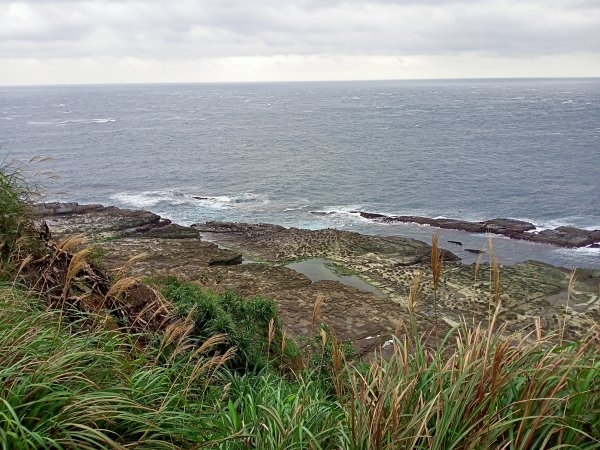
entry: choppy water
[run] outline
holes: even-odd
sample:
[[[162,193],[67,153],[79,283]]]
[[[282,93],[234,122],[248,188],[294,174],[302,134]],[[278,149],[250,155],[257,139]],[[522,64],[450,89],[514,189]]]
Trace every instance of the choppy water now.
[[[24,159],[40,154],[54,157],[43,166],[61,175],[62,180],[48,184],[49,197],[149,209],[183,223],[217,220],[268,222],[311,228],[336,227],[370,233],[408,235],[429,241],[432,229],[410,225],[375,225],[348,212],[357,209],[385,213],[476,219],[503,217],[527,219],[542,228],[568,224],[586,228],[600,228],[600,79],[573,80],[399,81],[382,82],[100,86],[0,88],[0,151],[4,159]],[[496,251],[505,263],[534,258],[566,266],[600,267],[600,252],[596,249],[567,250],[497,238]],[[481,247],[485,237],[444,230],[442,240],[459,239],[469,247]],[[309,211],[336,212],[328,216],[316,216]],[[449,243],[448,248],[473,259]]]

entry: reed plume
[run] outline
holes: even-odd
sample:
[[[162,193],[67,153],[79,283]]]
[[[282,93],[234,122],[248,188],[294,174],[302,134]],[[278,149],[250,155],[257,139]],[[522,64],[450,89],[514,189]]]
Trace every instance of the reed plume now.
[[[431,261],[431,266],[432,278],[434,289],[434,312],[436,336],[437,336],[438,320],[438,289],[441,276],[442,269],[443,255],[441,248],[439,246],[439,233],[435,232],[432,236]]]
[[[65,279],[64,284],[62,295],[63,300],[66,300],[69,291],[71,286],[71,283],[83,267],[84,268],[87,264],[87,259],[94,249],[91,247],[86,247],[73,255],[70,260]]]
[[[410,288],[408,300],[407,304],[409,312],[410,312],[411,316],[414,312],[416,304],[416,299],[421,279],[421,273],[417,272],[413,278]]]
[[[440,281],[442,269],[443,255],[441,248],[439,246],[439,233],[435,232],[432,236],[431,255],[431,269],[433,282],[435,291],[437,290]]]
[[[565,305],[565,309],[562,329],[561,330],[560,341],[562,344],[566,328],[566,324],[568,315],[568,310],[571,296],[574,290],[576,278],[576,267],[570,273],[568,278],[567,285],[567,300]]]
[[[314,325],[316,322],[321,312],[322,307],[324,300],[324,296],[320,293],[318,293],[315,300],[313,307],[312,316],[312,324]]]

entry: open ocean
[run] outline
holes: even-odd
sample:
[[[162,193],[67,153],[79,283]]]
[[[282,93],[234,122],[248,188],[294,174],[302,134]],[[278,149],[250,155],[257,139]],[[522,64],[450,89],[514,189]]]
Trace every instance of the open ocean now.
[[[0,161],[26,160],[35,155],[53,156],[40,167],[58,173],[62,179],[45,183],[48,200],[91,202],[151,210],[184,224],[215,220],[274,223],[315,229],[332,227],[374,234],[405,235],[429,241],[433,230],[427,226],[374,224],[349,212],[356,209],[389,214],[458,218],[473,220],[507,217],[528,220],[540,228],[572,225],[584,228],[600,228],[600,79],[546,79],[538,80],[379,81],[365,82],[25,87],[0,87]],[[569,250],[494,237],[495,252],[505,264],[533,258],[568,267],[579,266],[600,268],[600,249]],[[455,239],[474,249],[483,246],[485,236],[443,229],[440,240]],[[443,245],[471,262],[473,257],[451,244]],[[313,215],[311,211],[334,212],[327,216]]]

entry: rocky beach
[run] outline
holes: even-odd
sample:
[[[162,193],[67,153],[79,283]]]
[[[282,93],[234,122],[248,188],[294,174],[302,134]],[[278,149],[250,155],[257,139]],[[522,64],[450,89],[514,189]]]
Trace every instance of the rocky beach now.
[[[463,321],[487,323],[494,306],[491,282],[489,248],[476,264],[462,264],[452,252],[444,249],[442,275],[437,297],[437,320],[434,314],[434,295],[430,269],[431,249],[429,243],[398,236],[374,236],[333,229],[311,230],[268,224],[251,224],[213,221],[186,226],[179,225],[148,211],[72,203],[47,203],[35,205],[35,213],[39,220],[44,220],[55,237],[83,233],[97,248],[107,269],[114,269],[137,254],[137,261],[131,270],[137,277],[174,275],[218,291],[233,290],[245,296],[265,296],[275,300],[285,327],[293,336],[309,336],[318,331],[318,324],[312,321],[314,300],[320,295],[323,301],[318,322],[328,323],[340,338],[353,340],[358,354],[366,354],[385,347],[391,333],[410,320],[408,305],[410,287],[415,279],[419,280],[414,313],[421,331],[428,332],[436,327],[441,334]],[[526,262],[500,268],[500,306],[498,322],[509,331],[536,332],[536,322],[543,333],[559,330],[565,322],[565,337],[577,340],[596,327],[595,339],[600,339],[597,326],[600,321],[600,270],[576,269],[573,287],[568,287],[570,270],[535,261]],[[316,279],[295,264],[300,261],[312,263],[330,274],[326,279]],[[530,232],[523,224],[496,220],[494,224],[496,232],[508,229],[523,229],[522,233]],[[367,284],[375,289],[360,288],[361,284],[346,282],[351,278]]]

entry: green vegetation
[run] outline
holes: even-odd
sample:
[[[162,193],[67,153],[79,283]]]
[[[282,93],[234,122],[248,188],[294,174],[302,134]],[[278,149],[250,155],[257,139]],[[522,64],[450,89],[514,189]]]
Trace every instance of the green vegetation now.
[[[32,224],[30,218],[30,201],[34,197],[34,193],[18,169],[4,163],[0,163],[0,272],[7,272],[7,267],[15,260],[36,250],[35,246],[36,240],[32,238]]]
[[[193,371],[201,360],[204,364],[212,360],[198,354],[191,362],[187,354],[167,359],[160,348],[148,347],[142,352],[130,346],[125,338],[96,326],[89,330],[90,317],[82,317],[61,328],[60,312],[46,309],[39,302],[6,285],[0,288],[0,303],[3,313],[0,323],[0,444],[5,449],[72,448],[173,448],[203,441],[203,399],[209,392],[207,385],[210,370],[198,375]]]
[[[351,360],[349,343],[341,343],[325,324],[317,337],[307,339],[301,351],[285,334],[272,301],[263,298],[245,299],[232,293],[215,294],[196,284],[170,278],[150,279],[145,284],[127,277],[110,280],[88,259],[91,249],[78,250],[74,240],[43,246],[27,213],[27,187],[18,176],[7,176],[3,168],[0,192],[2,259],[0,293],[0,446],[5,449],[185,448],[242,449],[470,449],[503,448],[514,450],[557,448],[600,449],[600,351],[592,339],[572,344],[536,335],[508,336],[500,330],[461,324],[433,346],[422,337],[414,321],[389,342],[386,357],[376,356],[369,361]],[[416,282],[409,302],[416,301]]]
[[[175,305],[179,314],[183,316],[188,316],[194,321],[194,327],[191,333],[200,343],[215,334],[224,334],[226,338],[219,350],[225,351],[228,347],[236,347],[235,354],[228,363],[228,367],[245,372],[257,372],[267,367],[269,359],[277,358],[280,363],[298,356],[298,350],[291,340],[283,341],[283,336],[277,314],[276,307],[272,300],[260,297],[245,299],[231,291],[219,295],[196,284],[181,282],[175,276],[162,279],[150,279],[149,282],[158,286],[162,294]]]
[[[360,275],[355,271],[348,268],[338,263],[331,261],[329,261],[324,265],[328,268],[333,272],[338,275],[345,276],[349,276],[353,275],[358,276]]]

